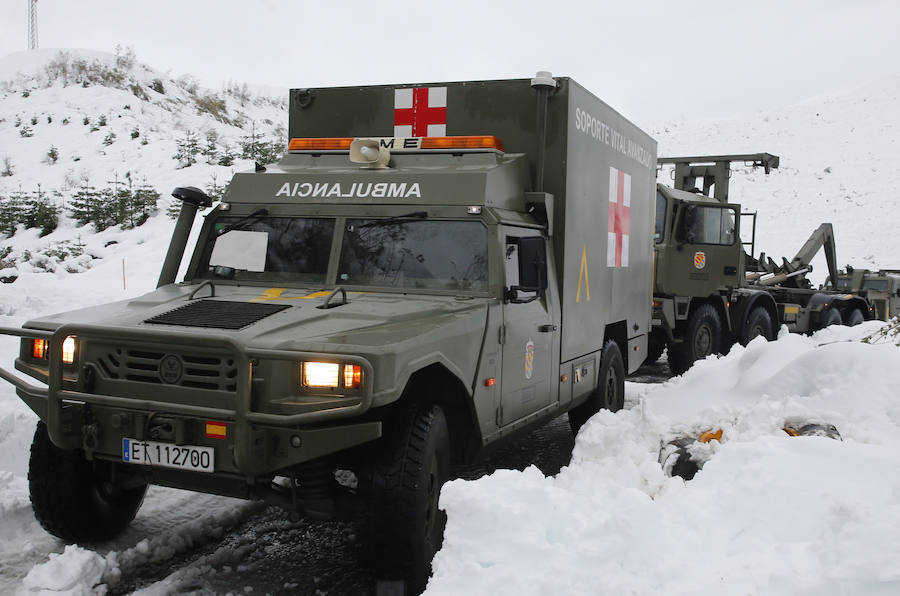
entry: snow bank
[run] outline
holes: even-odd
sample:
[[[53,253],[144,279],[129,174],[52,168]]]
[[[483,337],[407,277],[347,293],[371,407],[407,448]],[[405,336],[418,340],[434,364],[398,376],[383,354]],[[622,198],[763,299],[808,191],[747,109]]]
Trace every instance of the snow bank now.
[[[534,467],[523,472],[501,471],[476,481],[453,481],[444,487],[441,499],[449,517],[443,549],[437,555],[427,594],[489,593],[496,595],[631,593],[681,594],[703,592],[787,594],[822,593],[897,593],[900,589],[900,541],[900,450],[900,401],[895,398],[900,381],[900,350],[893,346],[871,346],[854,341],[879,325],[871,322],[859,328],[822,331],[813,338],[786,334],[771,344],[760,339],[721,358],[705,360],[683,376],[648,391],[635,408],[614,414],[605,411],[592,418],[577,437],[571,464],[554,477],[546,478]],[[675,437],[723,428],[724,439],[706,444],[708,462],[691,482],[665,476],[658,460],[661,446]],[[841,442],[821,437],[789,437],[781,428],[800,419],[835,423],[845,439]]]

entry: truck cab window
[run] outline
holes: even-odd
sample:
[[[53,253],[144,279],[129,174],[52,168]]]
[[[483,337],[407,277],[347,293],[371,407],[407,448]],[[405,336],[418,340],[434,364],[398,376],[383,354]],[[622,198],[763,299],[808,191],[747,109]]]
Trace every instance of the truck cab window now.
[[[210,239],[205,247],[199,270],[199,277],[211,277],[213,268],[218,266],[235,269],[235,280],[273,280],[324,283],[329,260],[335,220],[329,218],[266,217],[248,221],[218,236],[218,233],[244,218],[233,216],[219,217],[214,223]]]
[[[657,192],[656,202],[655,227],[654,242],[658,244],[664,241],[665,230],[667,199],[659,192]]]
[[[488,285],[487,229],[480,221],[408,220],[348,219],[344,233],[337,279],[337,284],[470,291],[487,291]]]
[[[691,204],[687,204],[682,207],[684,214],[682,219],[679,240],[691,244],[732,245],[735,241],[735,214],[732,208]]]

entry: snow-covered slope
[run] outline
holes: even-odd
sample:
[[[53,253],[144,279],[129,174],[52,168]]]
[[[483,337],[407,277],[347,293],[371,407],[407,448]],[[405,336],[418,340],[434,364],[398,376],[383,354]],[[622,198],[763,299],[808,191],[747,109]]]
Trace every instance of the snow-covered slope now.
[[[849,263],[857,267],[880,268],[900,268],[900,209],[900,75],[828,96],[816,97],[795,105],[728,120],[689,120],[650,126],[651,134],[658,139],[660,156],[714,155],[768,152],[780,156],[780,168],[767,176],[763,171],[738,167],[733,172],[730,188],[730,201],[743,204],[744,211],[758,211],[756,257],[761,250],[778,260],[783,256],[790,260],[822,221],[834,224],[839,267]],[[827,274],[823,257],[815,261],[812,279],[822,282]],[[667,171],[660,176],[660,182],[671,183]],[[748,230],[744,239],[750,241]]]

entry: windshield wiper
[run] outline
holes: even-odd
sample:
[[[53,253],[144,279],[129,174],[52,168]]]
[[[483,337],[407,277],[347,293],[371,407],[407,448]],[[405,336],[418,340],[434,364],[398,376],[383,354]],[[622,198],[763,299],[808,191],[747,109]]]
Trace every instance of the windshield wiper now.
[[[388,224],[409,219],[424,219],[428,217],[428,213],[425,211],[417,211],[401,215],[375,220],[356,226],[358,228],[370,227]]]
[[[253,212],[247,216],[229,225],[216,233],[216,237],[221,236],[235,229],[240,226],[257,220],[264,216],[268,215],[268,210],[264,207]]]

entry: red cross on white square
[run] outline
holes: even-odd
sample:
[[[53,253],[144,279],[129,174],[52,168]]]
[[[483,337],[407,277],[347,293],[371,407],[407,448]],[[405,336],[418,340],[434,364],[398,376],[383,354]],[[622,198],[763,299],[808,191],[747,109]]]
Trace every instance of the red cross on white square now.
[[[621,171],[611,167],[610,171],[607,262],[607,267],[628,267],[630,219],[631,176]]]
[[[420,88],[395,89],[395,112],[394,137],[411,137],[446,136],[447,87],[422,87]]]

